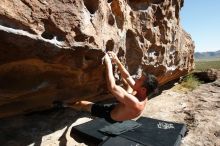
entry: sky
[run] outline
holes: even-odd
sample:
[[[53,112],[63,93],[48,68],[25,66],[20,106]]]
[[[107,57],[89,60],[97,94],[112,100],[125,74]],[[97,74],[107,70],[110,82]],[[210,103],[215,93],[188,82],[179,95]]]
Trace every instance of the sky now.
[[[181,24],[185,31],[189,33],[195,43],[195,52],[200,52],[215,51],[220,50],[220,0],[184,0],[184,5],[180,13],[180,20]]]

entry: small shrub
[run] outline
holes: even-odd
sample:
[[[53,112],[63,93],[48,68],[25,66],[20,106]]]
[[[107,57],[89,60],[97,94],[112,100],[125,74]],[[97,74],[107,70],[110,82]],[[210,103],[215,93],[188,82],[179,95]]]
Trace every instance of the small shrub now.
[[[201,83],[196,77],[191,74],[187,75],[189,76],[186,76],[180,84],[182,86],[190,90],[193,90],[201,84]]]

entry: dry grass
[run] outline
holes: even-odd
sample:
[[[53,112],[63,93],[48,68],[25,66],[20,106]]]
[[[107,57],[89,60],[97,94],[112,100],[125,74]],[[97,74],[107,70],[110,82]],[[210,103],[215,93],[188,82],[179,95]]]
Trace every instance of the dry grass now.
[[[201,81],[199,81],[196,77],[191,74],[190,74],[184,78],[178,85],[174,86],[173,90],[176,91],[182,91],[184,92],[191,91],[197,88],[201,83]]]
[[[194,90],[195,88],[199,86],[202,82],[200,81],[195,77],[191,74],[189,74],[189,75],[185,77],[182,81],[182,82],[177,85],[173,87],[173,90],[177,91],[181,91],[185,92]],[[196,60],[195,63],[195,71],[206,71],[208,69],[212,68],[216,69],[220,69],[220,58],[216,58],[214,59],[210,59]]]
[[[182,83],[181,82],[181,86],[182,86],[191,90],[193,90],[201,84],[201,83],[196,77],[191,74],[189,75],[185,78],[184,79]]]
[[[204,71],[211,68],[218,69],[220,69],[220,59],[215,59],[217,60],[199,60],[195,61],[195,70],[200,71]]]

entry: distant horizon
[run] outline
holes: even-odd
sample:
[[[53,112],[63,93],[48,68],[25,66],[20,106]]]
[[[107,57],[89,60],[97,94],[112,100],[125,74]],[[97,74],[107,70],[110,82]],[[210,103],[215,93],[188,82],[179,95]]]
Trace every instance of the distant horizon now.
[[[192,39],[195,43],[195,52],[212,52],[220,50],[220,35],[219,37],[220,31],[219,27],[220,25],[220,17],[217,15],[220,14],[220,0],[213,0],[209,2],[206,1],[208,0],[184,0],[184,5],[181,10],[180,13],[180,23],[185,31],[191,35]]]
[[[215,52],[220,51],[220,48],[219,50],[213,51],[195,51],[195,53],[202,53],[211,52]]]

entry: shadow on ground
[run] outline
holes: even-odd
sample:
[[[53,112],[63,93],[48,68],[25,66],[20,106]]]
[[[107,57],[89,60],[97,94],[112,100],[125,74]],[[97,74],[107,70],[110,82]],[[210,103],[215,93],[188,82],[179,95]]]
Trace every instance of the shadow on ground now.
[[[0,119],[0,144],[3,146],[11,146],[11,145],[15,146],[28,145],[33,144],[34,146],[38,146],[42,144],[42,141],[43,137],[51,134],[57,131],[62,130],[64,131],[60,132],[57,132],[57,135],[59,143],[58,145],[66,145],[67,141],[66,136],[65,136],[69,127],[78,119],[82,117],[88,117],[89,115],[88,113],[82,112],[77,112],[74,110],[66,108],[67,109],[53,109],[41,112],[37,112],[26,115],[20,116],[16,116],[8,118]]]

